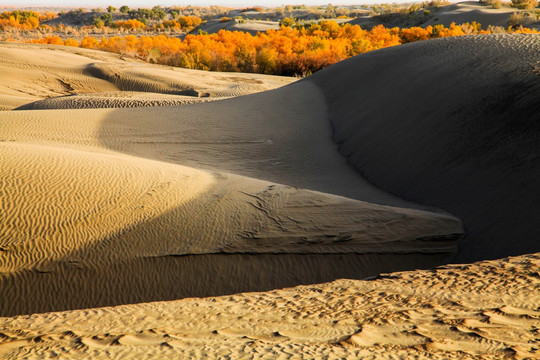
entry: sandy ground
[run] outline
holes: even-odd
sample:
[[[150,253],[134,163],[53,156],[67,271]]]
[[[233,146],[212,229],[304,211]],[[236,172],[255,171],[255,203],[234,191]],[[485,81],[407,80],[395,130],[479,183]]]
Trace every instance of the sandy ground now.
[[[16,358],[65,356],[95,358],[261,357],[470,358],[538,358],[539,259],[534,255],[431,270],[388,274],[369,281],[335,279],[360,279],[394,271],[425,269],[460,259],[475,260],[538,252],[538,187],[538,103],[539,35],[490,35],[425,41],[357,56],[300,81],[257,75],[208,73],[141,64],[98,52],[25,45],[2,45],[1,66],[13,81],[0,83],[5,109],[37,100],[43,110],[0,111],[0,316],[0,357]],[[204,98],[234,97],[213,102],[163,106],[146,106],[176,96]],[[114,104],[114,99],[125,99],[117,108],[88,108]],[[275,288],[329,282],[325,284],[270,291]],[[128,108],[137,99],[145,106]],[[72,92],[78,101],[64,101]],[[54,94],[63,98],[40,101]]]
[[[387,274],[370,281],[338,280],[329,283],[258,293],[248,293],[216,298],[193,299],[51,313],[0,319],[0,356],[6,359],[19,358],[37,359],[63,357],[91,359],[100,358],[116,359],[127,358],[254,358],[258,359],[295,358],[428,359],[540,359],[539,328],[540,258],[537,254],[468,265],[452,265],[432,270]]]

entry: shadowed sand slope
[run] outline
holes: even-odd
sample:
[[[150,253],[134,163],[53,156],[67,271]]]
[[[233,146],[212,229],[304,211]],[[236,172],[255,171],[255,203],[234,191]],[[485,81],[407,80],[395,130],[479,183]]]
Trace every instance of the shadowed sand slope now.
[[[0,85],[0,110],[9,110],[31,102],[67,95],[110,92],[119,91],[156,93],[188,96],[196,98],[203,97],[226,97],[242,95],[275,88],[293,82],[292,78],[255,74],[215,73],[153,65],[114,54],[86,49],[37,45],[2,43],[0,47],[0,71],[2,78]],[[78,102],[68,101],[47,102],[41,106],[35,104],[29,108],[50,108],[53,103],[61,108],[88,107],[109,107],[118,96],[101,94],[97,100],[83,99]],[[161,100],[167,104],[168,99],[154,99],[158,96],[152,93],[154,103],[147,101],[144,105],[155,105],[157,101]],[[123,100],[124,106],[130,102]],[[124,97],[133,97],[131,93]],[[34,56],[37,51],[41,56]],[[186,100],[181,97],[177,101]]]
[[[41,359],[55,356],[87,359],[112,358],[238,358],[345,358],[380,359],[416,358],[443,359],[533,359],[539,357],[538,336],[540,317],[538,306],[540,290],[539,270],[540,260],[538,254],[468,265],[451,265],[432,270],[387,274],[370,281],[339,280],[329,283],[291,288],[261,293],[249,293],[223,297],[151,303],[23,316],[0,319],[0,356],[7,359],[16,358]]]
[[[521,254],[540,250],[539,206],[540,150],[540,35],[485,35],[431,40],[373,52],[349,59],[318,73],[308,79],[320,87],[329,103],[329,112],[336,140],[342,153],[354,167],[376,186],[413,201],[442,208],[463,220],[467,236],[461,243],[458,261],[500,257],[511,254]]]

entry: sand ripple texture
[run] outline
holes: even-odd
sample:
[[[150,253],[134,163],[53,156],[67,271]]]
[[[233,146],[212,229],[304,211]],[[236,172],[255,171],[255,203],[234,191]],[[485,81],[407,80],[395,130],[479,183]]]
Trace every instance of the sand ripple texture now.
[[[126,91],[120,91],[116,92],[100,92],[61,96],[40,100],[23,105],[13,110],[29,110],[52,109],[79,109],[102,108],[146,107],[182,105],[213,101],[224,98],[210,97],[201,97],[163,94]]]
[[[460,221],[450,216],[417,210],[387,207],[238,176],[205,171],[118,154],[98,154],[78,150],[5,142],[0,144],[2,229],[0,239],[0,281],[3,291],[2,314],[25,313],[219,294],[258,289],[267,289],[301,283],[322,281],[342,276],[361,277],[376,274],[386,267],[398,269],[407,266],[428,266],[455,251],[455,242],[463,234]],[[328,262],[317,271],[312,270],[325,254]],[[403,263],[391,265],[391,258],[402,257]],[[338,272],[322,270],[339,264]],[[229,280],[214,275],[216,271],[225,273]],[[425,259],[418,260],[418,254],[426,254]]]
[[[231,296],[129,305],[5,318],[0,318],[0,356],[7,359],[23,358],[34,359],[65,357],[90,359],[153,358],[213,358],[298,359],[326,358],[397,359],[540,359],[540,256],[536,254],[468,265],[451,265],[432,270],[384,274],[370,281],[339,280],[329,283],[291,288],[261,293],[247,293]]]

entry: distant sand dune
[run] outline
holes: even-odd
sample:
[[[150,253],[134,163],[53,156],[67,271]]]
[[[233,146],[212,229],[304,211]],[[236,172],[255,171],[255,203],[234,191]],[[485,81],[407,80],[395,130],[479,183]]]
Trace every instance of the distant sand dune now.
[[[265,33],[268,30],[279,30],[280,26],[278,21],[247,20],[243,20],[243,22],[239,22],[234,19],[228,21],[210,20],[202,24],[196,29],[192,32],[196,32],[200,30],[208,32],[210,34],[216,33],[221,30],[234,31],[240,31],[249,33],[253,35],[259,32]]]
[[[13,109],[17,110],[61,109],[113,108],[138,107],[166,106],[191,104],[203,102],[207,102],[220,99],[220,98],[205,97],[201,98],[192,96],[171,95],[156,93],[121,91],[115,92],[99,92],[55,97],[28,103]]]
[[[59,96],[121,91],[145,92],[196,97],[224,97],[237,96],[272,89],[292,82],[295,79],[268,75],[228,73],[215,73],[193,70],[152,65],[118,55],[89,49],[22,44],[2,43],[0,55],[0,71],[2,75],[0,86],[0,110],[9,110],[29,103]],[[111,99],[101,99],[89,106],[89,101],[80,100],[76,103],[72,101],[61,101],[53,100],[23,108],[49,108],[53,105],[72,108],[81,103],[86,108],[98,105],[111,105]],[[34,56],[35,49],[39,49],[40,57]],[[186,101],[180,96],[179,102]],[[123,101],[124,106],[131,102]],[[116,100],[117,108],[121,105]]]
[[[505,8],[497,9],[493,9],[487,6],[484,6],[478,2],[468,1],[442,7],[432,15],[434,17],[422,25],[425,26],[439,24],[441,24],[448,27],[452,22],[459,24],[476,22],[481,24],[484,29],[490,25],[495,26],[508,27],[508,20],[511,15],[516,12],[520,12],[520,9]]]

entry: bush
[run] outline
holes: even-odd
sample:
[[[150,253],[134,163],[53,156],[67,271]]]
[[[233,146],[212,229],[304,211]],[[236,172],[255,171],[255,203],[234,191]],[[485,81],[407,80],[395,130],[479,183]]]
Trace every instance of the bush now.
[[[500,9],[502,6],[502,1],[500,0],[492,0],[491,5],[493,9]]]
[[[511,0],[512,7],[514,7],[520,9],[532,9],[538,6],[538,0]]]
[[[232,20],[232,18],[228,17],[223,17],[219,19],[219,21],[220,23],[227,22]]]
[[[279,23],[280,26],[290,27],[294,25],[295,24],[295,20],[294,18],[290,18],[284,17]]]
[[[522,12],[518,13],[514,13],[509,17],[508,21],[508,25],[512,27],[514,27],[525,26],[535,22],[535,16],[531,14]]]
[[[102,28],[104,25],[104,24],[103,20],[97,17],[96,16],[93,20],[93,25],[98,28]]]

